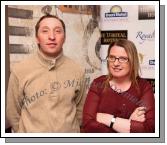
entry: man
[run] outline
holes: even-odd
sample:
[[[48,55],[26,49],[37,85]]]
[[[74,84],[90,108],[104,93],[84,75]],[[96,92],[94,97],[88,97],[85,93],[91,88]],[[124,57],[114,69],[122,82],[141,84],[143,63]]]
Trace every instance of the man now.
[[[7,95],[7,118],[14,132],[44,132],[48,133],[53,132],[80,132],[80,130],[82,111],[84,100],[85,87],[84,82],[84,72],[79,65],[69,58],[63,55],[63,50],[62,46],[65,41],[66,34],[65,33],[65,25],[63,21],[57,17],[52,15],[47,15],[40,18],[35,27],[36,33],[36,38],[39,48],[36,54],[25,60],[15,65],[11,71]]]

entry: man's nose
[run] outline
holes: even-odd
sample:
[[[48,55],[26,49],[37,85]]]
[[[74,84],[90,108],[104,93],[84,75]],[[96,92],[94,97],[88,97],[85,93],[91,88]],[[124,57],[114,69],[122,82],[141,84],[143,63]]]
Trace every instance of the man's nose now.
[[[55,40],[55,33],[54,32],[50,32],[49,35],[49,39],[51,40]]]

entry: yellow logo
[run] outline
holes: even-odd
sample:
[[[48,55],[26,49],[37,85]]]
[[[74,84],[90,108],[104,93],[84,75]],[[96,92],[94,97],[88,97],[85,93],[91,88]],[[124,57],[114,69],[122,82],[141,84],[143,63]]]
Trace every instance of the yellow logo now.
[[[110,12],[113,13],[122,12],[122,8],[120,6],[116,5],[115,5],[111,7]]]
[[[138,52],[139,62],[139,63],[143,63],[144,55],[145,54],[139,53]]]

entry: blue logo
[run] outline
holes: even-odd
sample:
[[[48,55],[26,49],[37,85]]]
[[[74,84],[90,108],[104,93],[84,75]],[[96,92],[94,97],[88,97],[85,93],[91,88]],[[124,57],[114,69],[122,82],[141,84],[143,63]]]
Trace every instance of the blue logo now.
[[[155,65],[155,60],[149,60],[149,65]]]
[[[105,13],[105,18],[118,17],[128,17],[128,12],[122,12],[122,8],[120,6],[116,5],[112,6],[109,13]]]

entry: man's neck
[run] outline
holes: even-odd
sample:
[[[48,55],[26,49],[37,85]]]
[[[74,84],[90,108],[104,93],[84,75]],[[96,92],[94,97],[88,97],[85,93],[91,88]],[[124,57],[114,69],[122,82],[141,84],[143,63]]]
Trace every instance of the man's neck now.
[[[56,59],[57,59],[62,56],[63,52],[63,50],[56,54],[50,55],[45,53],[40,49],[39,48],[40,53],[46,58],[51,60]]]

